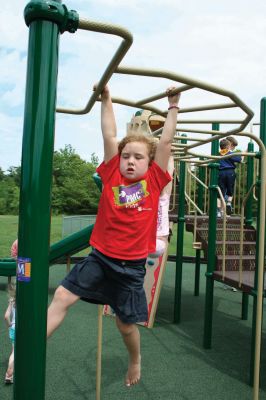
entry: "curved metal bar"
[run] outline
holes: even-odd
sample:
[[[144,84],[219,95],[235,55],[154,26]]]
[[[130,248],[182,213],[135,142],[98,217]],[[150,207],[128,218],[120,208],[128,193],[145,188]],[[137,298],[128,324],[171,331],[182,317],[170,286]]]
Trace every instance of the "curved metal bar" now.
[[[142,104],[138,101],[137,102],[132,100],[120,98],[121,97],[112,97],[112,102],[118,104],[129,106],[131,107],[138,108],[140,107],[146,110],[148,110],[157,114],[161,116],[165,117],[167,113],[167,111],[163,111],[156,107],[148,103]]]
[[[187,119],[181,120],[183,119],[178,119],[178,124],[210,124],[214,123],[225,124],[240,124],[244,121],[240,120],[234,120],[212,119],[208,119],[202,120],[204,119],[196,120],[198,119],[193,120]],[[180,109],[179,112],[179,114],[183,112],[184,112],[185,109]],[[197,111],[199,110],[194,110]],[[178,129],[179,131],[179,128]]]
[[[210,105],[195,107],[184,108],[179,110],[179,113],[187,113],[191,112],[204,111],[221,109],[225,109],[238,107],[238,105],[234,103],[226,103],[224,104],[220,104]]]
[[[104,24],[97,23],[90,21],[80,20],[79,24],[79,28],[100,32],[116,34],[126,37],[128,42],[124,41],[121,45],[117,53],[112,60],[100,81],[96,91],[92,95],[86,107],[82,110],[75,110],[58,108],[56,111],[75,114],[84,114],[89,112],[96,101],[99,100],[99,96],[104,86],[110,78],[113,73],[132,75],[147,76],[151,77],[168,79],[185,84],[174,91],[178,93],[196,88],[211,92],[229,98],[233,103],[210,105],[180,109],[180,113],[232,108],[233,107],[239,107],[247,116],[241,120],[216,120],[215,123],[224,123],[239,124],[238,127],[228,131],[227,134],[236,134],[242,131],[250,121],[254,115],[251,109],[239,98],[233,93],[227,90],[211,85],[207,83],[167,71],[144,69],[129,67],[124,67],[118,66],[123,56],[130,46],[132,42],[131,34],[122,28]],[[167,96],[166,92],[136,101],[116,97],[112,98],[113,103],[134,107],[140,107],[151,111],[164,117],[166,116],[167,112],[156,107],[149,103]],[[178,123],[210,123],[211,119],[201,121],[181,120]]]
[[[235,153],[233,154],[222,156],[208,155],[196,153],[192,152],[189,150],[187,151],[185,150],[188,154],[193,156],[194,157],[204,157],[209,159],[209,161],[214,160],[220,160],[230,158],[235,156]],[[242,156],[248,156],[255,157],[256,155],[256,153],[242,152],[237,152],[237,155]],[[203,161],[206,163],[206,160]]]
[[[237,96],[232,92],[209,84],[204,82],[187,77],[167,71],[143,69],[131,67],[125,67],[121,66],[117,68],[116,73],[125,74],[146,76],[162,78],[168,79],[185,84],[186,85],[204,90],[227,97],[232,100],[234,104],[238,107],[246,114],[246,118],[243,119],[239,127],[228,132],[237,134],[245,128],[252,118],[254,114],[252,110]],[[180,89],[176,88],[176,93],[178,93]],[[145,108],[146,104],[143,104],[143,108]],[[219,119],[215,122],[219,123]],[[182,112],[182,108],[180,111]],[[164,95],[167,96],[167,94]]]
[[[92,93],[92,94],[87,104],[84,109],[71,109],[58,107],[56,110],[59,113],[63,113],[80,115],[84,114],[89,113],[95,103],[100,95],[104,87],[107,83],[123,58],[132,44],[133,40],[132,34],[127,30],[120,26],[116,25],[110,25],[98,22],[88,20],[84,19],[79,19],[79,29],[103,33],[110,34],[122,37],[123,40],[110,62],[102,76],[98,84],[96,91]]]
[[[162,93],[140,100],[136,103],[134,104],[139,105],[140,105],[148,103],[161,99],[165,97],[165,92],[162,92]],[[192,89],[192,87],[187,85],[185,85],[183,86],[178,88],[178,91],[179,93]]]

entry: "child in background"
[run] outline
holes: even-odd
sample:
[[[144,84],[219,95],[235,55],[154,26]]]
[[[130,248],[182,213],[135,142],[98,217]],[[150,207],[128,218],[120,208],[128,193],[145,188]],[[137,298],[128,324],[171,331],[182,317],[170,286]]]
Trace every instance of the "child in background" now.
[[[232,201],[236,176],[235,172],[236,164],[241,162],[241,156],[236,155],[229,158],[220,160],[219,164],[218,186],[220,187],[223,197],[227,196],[226,205],[226,211],[227,215],[232,215]],[[222,156],[232,154],[230,141],[227,139],[222,139],[220,142],[220,153]],[[217,217],[221,217],[223,212],[221,205],[221,201],[218,197],[217,204]]]
[[[235,137],[231,136],[229,136],[225,138],[229,141],[230,145],[229,150],[231,152],[236,152],[241,150],[236,150],[237,145],[238,147],[238,142]],[[233,197],[232,195],[230,200],[229,196],[226,196],[227,210],[227,214],[230,214],[230,211],[232,214],[232,205]],[[243,158],[240,158],[240,163],[242,159]]]
[[[8,327],[9,335],[9,337],[11,341],[12,346],[12,350],[9,359],[8,366],[5,377],[5,383],[8,384],[12,384],[13,382],[14,364],[14,353],[15,331],[15,320],[16,308],[15,297],[16,289],[15,284],[10,284],[8,285],[8,289],[9,299],[8,306],[6,310],[4,318]]]
[[[148,264],[153,265],[154,263],[152,259],[159,257],[164,253],[168,239],[169,235],[169,210],[170,198],[172,190],[172,180],[164,188],[161,193],[159,198],[158,215],[157,221],[156,244],[156,252],[149,254],[148,259]],[[174,160],[172,156],[170,156],[168,164],[167,170],[172,179],[173,176],[174,170]]]
[[[229,150],[232,152],[234,152],[236,147],[237,145],[238,147],[238,141],[234,138],[236,137],[230,136],[226,137],[226,139],[230,142],[230,146]]]
[[[11,247],[11,257],[16,258],[17,258],[18,252],[18,240],[16,239],[13,243]]]

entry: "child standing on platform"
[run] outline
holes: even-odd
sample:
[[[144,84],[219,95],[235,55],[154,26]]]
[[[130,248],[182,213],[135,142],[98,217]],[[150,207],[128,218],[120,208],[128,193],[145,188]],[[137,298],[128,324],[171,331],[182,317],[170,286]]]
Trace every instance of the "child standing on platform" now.
[[[149,259],[151,259],[148,263],[153,264],[152,259],[154,258],[160,257],[164,253],[169,236],[169,212],[170,198],[172,190],[172,179],[163,189],[160,195],[159,199],[158,214],[157,222],[156,243],[156,252],[149,254]],[[173,156],[170,156],[168,164],[167,171],[173,180],[174,166],[174,161]]]
[[[149,138],[143,135],[131,135],[126,137],[118,144],[115,119],[109,87],[105,87],[101,95],[101,123],[104,146],[104,162],[96,169],[102,180],[103,189],[99,205],[97,218],[90,241],[94,249],[85,260],[75,266],[57,289],[48,311],[47,332],[48,337],[61,324],[67,312],[68,308],[80,299],[101,304],[109,304],[115,312],[117,326],[121,334],[129,355],[128,369],[126,374],[125,383],[128,387],[135,384],[140,380],[141,370],[140,337],[136,323],[147,321],[147,304],[143,285],[145,273],[145,265],[148,254],[154,252],[156,248],[156,232],[158,205],[159,197],[162,190],[171,180],[167,167],[170,155],[172,142],[176,129],[178,106],[180,94],[173,94],[174,88],[170,88],[165,92],[168,96],[169,106],[167,116],[159,143],[155,144],[153,138]]]
[[[218,186],[220,187],[222,194],[225,199],[226,196],[226,211],[227,215],[232,215],[232,202],[235,182],[236,176],[235,172],[236,164],[241,162],[241,156],[235,155],[232,157],[220,160],[218,180]],[[225,156],[233,153],[230,141],[227,138],[220,141],[220,155]],[[217,216],[221,217],[223,211],[221,205],[221,201],[222,200],[218,199],[217,204]]]

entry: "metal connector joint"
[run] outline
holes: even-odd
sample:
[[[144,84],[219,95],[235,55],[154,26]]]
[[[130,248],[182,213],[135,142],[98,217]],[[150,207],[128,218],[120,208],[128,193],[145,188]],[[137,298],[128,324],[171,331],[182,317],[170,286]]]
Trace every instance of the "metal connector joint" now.
[[[53,22],[57,24],[61,33],[67,31],[73,33],[77,31],[79,21],[79,17],[77,12],[73,10],[68,10],[66,6],[55,0],[32,0],[26,6],[24,10],[24,17],[26,25],[29,26],[33,21],[40,20],[44,20]]]

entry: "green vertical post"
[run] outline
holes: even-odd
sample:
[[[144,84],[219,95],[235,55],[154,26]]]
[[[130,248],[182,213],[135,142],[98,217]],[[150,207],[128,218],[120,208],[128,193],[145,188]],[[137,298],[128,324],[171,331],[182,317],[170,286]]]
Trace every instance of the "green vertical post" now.
[[[256,251],[256,266],[254,282],[253,299],[253,311],[252,326],[251,345],[251,349],[250,372],[250,384],[253,385],[254,375],[254,368],[255,346],[256,331],[257,311],[257,298],[258,276],[258,251]],[[260,138],[266,146],[266,97],[261,99],[260,118]],[[260,198],[261,176],[261,167],[259,167],[259,176],[257,182],[257,192],[258,196],[257,213],[257,224],[256,229],[257,233],[256,238],[256,248],[258,249],[261,244],[260,243],[259,230],[260,232]],[[262,183],[265,184],[265,182]]]
[[[186,165],[184,161],[180,161],[179,176],[179,202],[178,206],[177,231],[176,259],[176,265],[175,288],[174,313],[174,323],[179,323],[181,318],[181,311],[182,279],[183,257],[184,228],[185,224],[185,179]],[[184,139],[185,140],[181,140],[181,143],[185,143],[188,142]]]
[[[220,141],[216,140],[212,142],[211,147],[211,154],[214,155],[218,155],[219,153],[219,142]],[[219,131],[220,129],[220,124],[218,123],[213,123],[212,126],[212,130],[215,131]]]
[[[246,189],[246,194],[250,189],[250,188],[253,184],[254,163],[254,158],[252,157],[248,157],[247,160],[247,168]],[[253,221],[252,209],[253,205],[253,200],[252,193],[247,200],[246,204],[245,213],[245,225],[247,226],[251,226]],[[253,142],[249,142],[248,145],[248,152],[254,152],[254,146]]]
[[[199,296],[200,276],[201,256],[201,250],[196,248],[195,272],[194,292],[194,296]],[[198,207],[202,210],[203,210],[204,204],[204,190],[203,186],[199,183],[197,181],[197,192],[198,196],[197,197],[197,201]],[[205,167],[199,166],[198,173],[198,177],[203,183],[205,180],[205,171],[206,171]],[[199,159],[203,160],[203,157]]]
[[[246,193],[248,192],[250,188],[253,184],[254,160],[254,157],[248,157],[247,160],[247,167],[246,188]],[[245,226],[251,226],[253,221],[253,215],[252,210],[253,206],[253,202],[252,193],[247,200],[245,210]],[[249,294],[244,292],[242,294],[242,305],[241,316],[242,320],[248,320],[248,316]],[[254,146],[253,142],[250,141],[248,144],[248,152],[254,152]]]
[[[206,278],[205,308],[204,325],[204,335],[203,344],[204,348],[211,348],[212,328],[213,306],[213,294],[214,284],[212,276],[215,266],[216,256],[215,258],[216,250],[216,230],[217,222],[216,218],[217,212],[217,193],[218,171],[219,164],[215,163],[211,163],[209,166],[210,170],[209,202],[210,206],[209,213],[208,248],[208,256]],[[219,155],[219,140],[214,140],[211,145],[211,155]],[[220,127],[219,123],[212,123],[212,131],[219,131]]]
[[[212,328],[213,304],[213,288],[214,284],[212,276],[215,269],[216,261],[216,236],[217,220],[216,216],[217,210],[217,185],[218,171],[219,163],[209,163],[210,172],[209,201],[210,206],[209,215],[208,245],[208,256],[206,278],[205,310],[204,323],[204,335],[203,346],[207,349],[211,348]]]
[[[198,199],[197,204],[198,202],[198,206],[202,211],[204,207],[204,188],[201,184],[197,182],[198,188]],[[205,182],[205,176],[206,168],[201,166],[199,166],[198,171],[198,178],[203,182]],[[203,161],[204,160],[202,157],[199,159]]]
[[[200,277],[200,273],[201,259],[201,251],[200,249],[196,249],[195,267],[195,271],[194,288],[194,296],[199,296]]]
[[[67,24],[66,8],[61,5],[61,1],[40,1],[30,1],[24,12],[25,20],[29,28],[28,57],[23,134],[19,226],[18,238],[19,242],[17,276],[17,307],[15,353],[15,373],[14,400],[43,400],[45,396],[46,329],[48,291],[50,230],[52,169],[54,140],[55,114],[58,65],[59,24]]]

